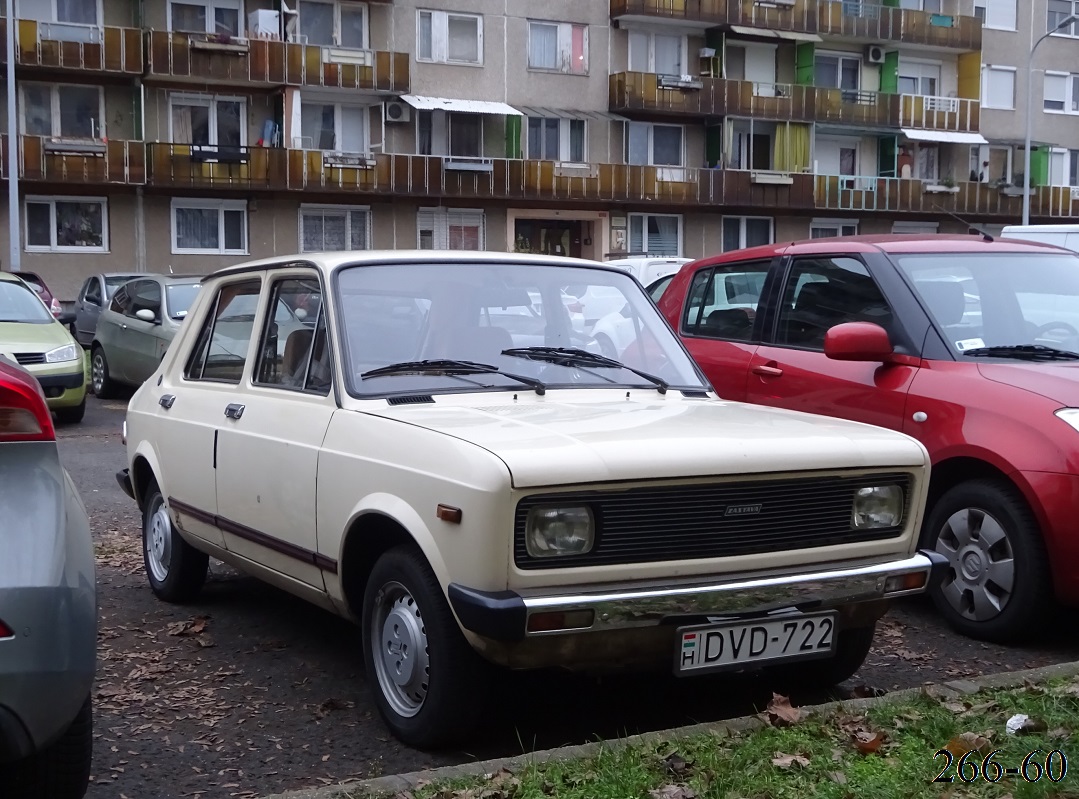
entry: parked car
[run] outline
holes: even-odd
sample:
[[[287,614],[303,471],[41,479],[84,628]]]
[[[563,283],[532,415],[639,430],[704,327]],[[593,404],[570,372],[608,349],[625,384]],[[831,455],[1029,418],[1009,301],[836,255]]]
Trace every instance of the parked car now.
[[[1072,521],[1079,509],[1079,355],[1079,256],[1059,248],[962,236],[883,236],[834,238],[758,247],[695,261],[680,271],[658,305],[723,398],[856,420],[902,431],[922,441],[932,458],[929,506],[920,542],[949,558],[949,573],[931,592],[939,610],[955,629],[973,638],[1015,642],[1039,630],[1052,616],[1053,599],[1079,606],[1079,539]],[[760,275],[755,318],[716,302],[710,287],[728,275],[752,271]]]
[[[102,309],[107,306],[116,290],[127,281],[146,276],[139,273],[99,273],[89,277],[84,281],[77,298],[74,311],[75,317],[71,327],[72,334],[81,345],[88,348],[91,346]]]
[[[61,304],[47,286],[45,282],[38,274],[31,272],[20,271],[13,274],[22,279],[40,298],[54,317],[59,318],[64,312]]]
[[[85,410],[86,387],[84,355],[69,333],[70,315],[64,314],[58,319],[52,316],[46,306],[24,281],[10,273],[0,272],[0,353],[28,368],[42,386],[50,409],[55,412],[59,421],[65,423],[76,423],[82,420]]]
[[[604,264],[542,255],[422,251],[307,253],[240,264],[207,277],[185,323],[157,370],[130,400],[124,432],[128,463],[117,479],[142,512],[147,579],[158,598],[181,603],[198,595],[211,555],[360,624],[364,661],[381,714],[399,739],[421,747],[458,741],[483,714],[490,688],[487,667],[595,669],[665,667],[684,677],[725,669],[795,668],[805,681],[839,682],[859,669],[890,598],[923,591],[943,557],[915,550],[927,481],[925,448],[910,437],[866,425],[719,401],[636,279]],[[559,289],[569,284],[618,291],[643,321],[645,341],[620,362],[572,346],[573,331]],[[487,323],[491,310],[528,304],[537,291],[548,314],[543,345]],[[289,332],[284,348],[267,344],[281,335],[274,310],[284,296],[316,292],[325,297],[312,327]],[[219,323],[254,301],[258,310],[223,336]]]
[[[693,259],[678,257],[647,257],[643,256],[609,260],[606,264],[612,266],[626,270],[640,281],[643,285],[648,286],[660,279],[675,274],[686,263]]]
[[[38,378],[12,361],[0,355],[0,592],[0,783],[4,799],[82,799],[88,787],[93,749],[92,686],[96,668],[97,608],[94,561],[88,515],[74,485],[60,461],[52,419]]]
[[[1003,228],[1001,234],[1002,238],[1044,243],[1074,251],[1079,252],[1079,225],[1071,224],[1063,224],[1057,225],[1050,224],[1046,225],[1010,225]]]

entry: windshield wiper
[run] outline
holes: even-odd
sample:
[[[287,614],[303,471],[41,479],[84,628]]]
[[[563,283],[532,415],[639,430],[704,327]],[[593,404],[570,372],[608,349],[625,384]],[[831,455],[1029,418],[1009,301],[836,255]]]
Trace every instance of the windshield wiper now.
[[[1079,360],[1079,353],[1035,344],[1021,344],[1019,345],[1003,345],[977,348],[965,351],[963,355],[977,357],[996,357],[1013,358],[1023,360],[1041,360],[1045,361],[1060,360]]]
[[[543,346],[533,346],[507,349],[500,354],[512,357],[548,362],[567,367],[580,366],[589,366],[625,369],[654,384],[661,395],[665,394],[669,386],[667,382],[658,377],[626,365],[618,360],[577,348],[567,348]]]
[[[534,389],[538,395],[545,395],[546,385],[540,380],[507,372],[492,365],[465,360],[443,359],[401,362],[370,370],[361,374],[361,380],[373,377],[407,374],[422,374],[443,373],[449,375],[497,374],[515,380]]]

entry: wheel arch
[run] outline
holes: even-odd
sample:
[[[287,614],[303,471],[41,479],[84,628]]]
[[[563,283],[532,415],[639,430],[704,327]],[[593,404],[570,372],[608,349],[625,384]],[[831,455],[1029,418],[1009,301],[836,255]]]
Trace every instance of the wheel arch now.
[[[931,469],[930,482],[927,497],[927,504],[920,539],[921,545],[926,545],[929,532],[927,523],[937,503],[946,492],[958,485],[974,480],[994,480],[1004,482],[1016,489],[1037,520],[1042,523],[1036,504],[1032,503],[1026,486],[1016,480],[1013,473],[1008,473],[997,465],[976,456],[968,455],[956,455],[934,464]]]
[[[139,511],[144,510],[146,494],[151,483],[155,483],[161,488],[159,474],[158,461],[155,453],[146,442],[141,442],[131,462],[130,474],[133,491]]]

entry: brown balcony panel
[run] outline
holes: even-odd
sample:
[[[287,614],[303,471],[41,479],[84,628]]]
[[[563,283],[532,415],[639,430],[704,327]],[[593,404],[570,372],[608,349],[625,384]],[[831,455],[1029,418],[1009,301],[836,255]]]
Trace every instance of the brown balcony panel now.
[[[19,66],[56,70],[72,70],[139,75],[143,70],[142,32],[138,29],[107,26],[101,29],[102,40],[97,42],[66,41],[48,38],[52,35],[49,24],[20,18],[17,22],[16,58]],[[6,21],[0,20],[0,36],[6,35]]]
[[[78,152],[78,146],[66,142],[66,147],[74,149],[66,152],[49,149],[49,139],[37,136],[20,136],[20,157],[21,179],[28,181],[78,185],[141,184],[145,182],[145,158],[144,143],[135,141],[114,140],[102,144],[99,152],[97,146],[86,147],[95,152]],[[7,147],[5,135],[3,147]]]
[[[331,50],[322,46],[291,43],[278,43],[283,64],[281,71],[284,75],[284,82],[290,85],[340,88],[401,93],[407,93],[410,89],[409,57],[407,53],[380,51],[357,51],[350,53],[342,50],[342,56],[338,61],[329,55],[324,56],[324,50]],[[271,58],[277,55],[277,50],[271,50]]]
[[[209,149],[200,150],[189,145],[153,143],[146,146],[150,149],[150,169],[147,184],[156,187],[228,188],[249,189],[287,189],[287,176],[286,151],[279,149],[252,147]]]
[[[749,171],[729,170],[709,170],[722,180],[722,201],[724,205],[747,208],[792,209],[811,209],[815,208],[814,191],[814,176],[806,173],[790,173],[791,184],[778,184],[758,182],[754,180],[754,173]]]
[[[209,40],[203,35],[164,31],[152,31],[148,34],[149,46],[149,73],[156,76],[224,82],[247,82],[258,79],[251,69],[251,48],[249,44],[234,44]]]

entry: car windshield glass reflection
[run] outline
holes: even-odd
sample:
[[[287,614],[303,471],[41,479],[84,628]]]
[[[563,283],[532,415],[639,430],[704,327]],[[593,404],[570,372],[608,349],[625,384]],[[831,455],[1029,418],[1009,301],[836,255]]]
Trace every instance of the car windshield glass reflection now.
[[[185,317],[200,289],[200,284],[177,284],[166,286],[168,311],[170,316],[175,319],[181,319]]]
[[[105,277],[105,293],[106,299],[111,299],[117,288],[134,279],[138,279],[139,275],[125,275],[121,276],[109,276]]]
[[[0,281],[0,323],[20,323],[37,324],[53,322],[54,318],[38,297],[25,284],[8,281]]]
[[[694,366],[638,284],[629,275],[611,270],[530,264],[483,264],[457,263],[345,267],[338,275],[338,297],[350,391],[356,395],[486,389],[518,389],[537,379],[546,388],[585,387],[704,388]],[[619,325],[618,346],[596,337],[601,325]]]
[[[953,351],[965,358],[996,357],[1029,360],[1072,360],[1079,351],[1079,256],[1061,253],[1031,254],[1027,253],[979,254],[948,253],[944,254],[896,256],[896,260]]]

